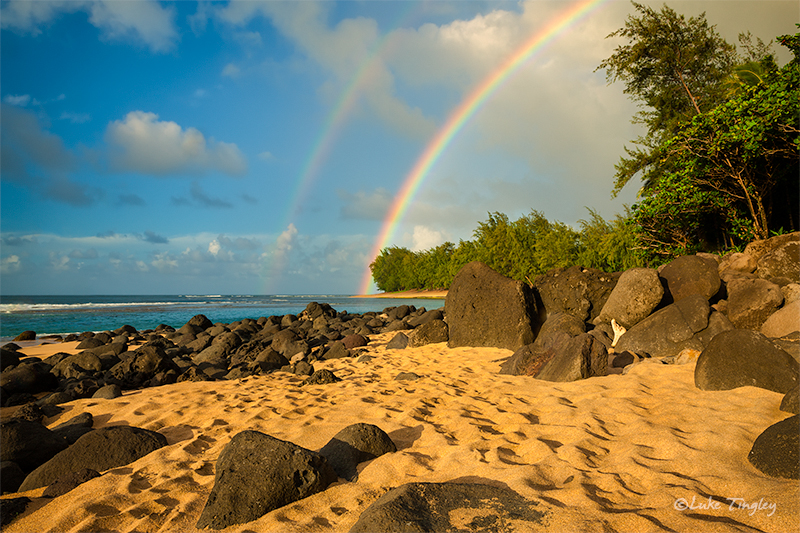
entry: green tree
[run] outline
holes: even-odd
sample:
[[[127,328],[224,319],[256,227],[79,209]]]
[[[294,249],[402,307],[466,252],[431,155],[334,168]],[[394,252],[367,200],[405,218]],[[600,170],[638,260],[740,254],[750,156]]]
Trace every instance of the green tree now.
[[[579,220],[580,229],[577,263],[587,267],[592,267],[608,272],[622,271],[644,265],[638,253],[640,246],[637,239],[630,209],[625,205],[625,216],[617,214],[612,221],[607,221],[593,209],[587,208],[590,215],[590,220]]]
[[[609,83],[620,80],[625,84],[624,92],[638,102],[642,110],[634,116],[633,121],[647,126],[647,135],[634,141],[635,148],[625,148],[626,154],[617,165],[613,192],[615,196],[636,174],[641,174],[647,188],[654,184],[669,167],[669,161],[656,157],[653,151],[675,131],[680,123],[715,106],[721,101],[724,90],[722,86],[736,60],[735,47],[726,42],[705,19],[705,14],[687,19],[665,5],[658,12],[647,6],[632,1],[637,14],[628,17],[624,27],[607,36],[627,38],[627,43],[616,48],[613,54],[599,65],[597,69],[605,69]]]
[[[695,117],[657,150],[658,157],[673,161],[672,169],[651,193],[634,208],[634,216],[640,227],[640,238],[648,243],[655,255],[668,255],[708,246],[714,232],[722,237],[724,245],[730,246],[754,238],[768,238],[771,228],[784,227],[794,230],[798,225],[798,156],[800,149],[798,114],[800,107],[800,64],[796,59],[781,69],[775,67],[764,73],[762,82],[744,87],[728,101]],[[793,37],[783,36],[782,41],[791,42]]]

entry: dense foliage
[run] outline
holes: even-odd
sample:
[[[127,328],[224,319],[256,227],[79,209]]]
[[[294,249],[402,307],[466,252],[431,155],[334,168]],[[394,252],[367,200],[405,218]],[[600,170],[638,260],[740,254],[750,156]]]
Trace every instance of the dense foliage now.
[[[633,209],[637,235],[650,255],[672,256],[710,248],[730,248],[750,241],[770,237],[770,230],[797,228],[800,199],[798,192],[798,157],[800,145],[798,118],[800,106],[800,63],[794,61],[780,69],[767,60],[762,63],[763,71],[757,82],[745,85],[729,100],[682,125],[674,136],[657,148],[656,155],[661,160],[670,161],[670,168]]]
[[[457,246],[448,242],[429,250],[414,252],[406,248],[392,247],[384,249],[370,266],[375,283],[380,290],[389,292],[414,289],[447,289],[461,266],[472,261],[482,261],[500,273],[514,279],[531,282],[534,277],[551,269],[579,264],[607,271],[616,271],[638,266],[637,257],[629,252],[635,240],[632,227],[620,215],[609,223],[594,211],[590,210],[590,220],[580,220],[580,232],[561,222],[549,222],[541,212],[534,211],[512,222],[502,213],[490,213],[487,221],[479,223],[474,232],[474,240],[460,242]]]

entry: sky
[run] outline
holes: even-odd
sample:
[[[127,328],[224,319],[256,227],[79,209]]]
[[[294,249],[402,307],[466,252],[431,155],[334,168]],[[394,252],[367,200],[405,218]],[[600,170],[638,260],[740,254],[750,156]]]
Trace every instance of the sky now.
[[[515,219],[534,210],[577,228],[591,207],[608,219],[635,202],[639,184],[633,182],[612,199],[614,164],[642,130],[630,120],[637,110],[618,83],[609,85],[598,65],[623,41],[609,37],[634,10],[627,0],[594,0],[578,17],[563,18],[587,3],[562,0],[496,1],[272,1],[186,2],[72,1],[2,1],[0,10],[0,294],[358,294],[376,246],[396,245],[418,250],[471,238],[478,223],[495,211]],[[746,30],[765,41],[796,31],[800,10],[796,1],[666,1],[677,13],[705,16],[731,44]],[[514,53],[550,29],[551,33],[477,101],[470,114],[432,151],[458,110]],[[412,191],[402,189],[428,149],[429,158]],[[789,55],[774,45],[781,65]],[[662,2],[643,2],[659,10]]]

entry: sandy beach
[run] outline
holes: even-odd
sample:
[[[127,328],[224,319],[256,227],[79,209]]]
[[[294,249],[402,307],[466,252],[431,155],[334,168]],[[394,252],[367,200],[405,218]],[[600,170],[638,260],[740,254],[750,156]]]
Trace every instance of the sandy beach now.
[[[393,292],[359,295],[353,296],[353,298],[396,298],[419,299],[445,299],[448,292],[447,290],[409,290],[407,291]]]
[[[789,416],[778,409],[783,395],[750,386],[723,392],[698,391],[693,382],[694,365],[636,364],[627,375],[615,375],[568,383],[549,383],[522,376],[497,375],[499,364],[511,351],[489,348],[448,348],[445,343],[404,350],[386,350],[393,333],[375,335],[364,352],[372,356],[371,362],[357,362],[355,358],[316,362],[315,367],[331,369],[343,381],[331,384],[300,387],[301,377],[280,372],[233,381],[189,382],[128,392],[114,400],[82,399],[62,405],[64,412],[44,421],[49,428],[86,411],[93,415],[95,428],[128,424],[160,432],[169,444],[129,465],[113,469],[54,500],[40,497],[44,488],[3,497],[27,496],[33,499],[26,513],[4,528],[4,532],[193,531],[213,485],[215,461],[226,444],[241,430],[257,430],[316,451],[344,426],[363,421],[381,427],[396,443],[398,451],[360,465],[357,482],[339,481],[321,493],[268,513],[256,521],[230,527],[225,531],[348,531],[364,510],[384,492],[403,483],[458,481],[501,485],[543,505],[551,512],[546,531],[796,531],[800,525],[798,482],[765,476],[746,461],[752,442],[765,428]],[[53,343],[26,349],[41,356],[70,347]],[[422,377],[415,381],[395,381],[399,372],[413,372]]]

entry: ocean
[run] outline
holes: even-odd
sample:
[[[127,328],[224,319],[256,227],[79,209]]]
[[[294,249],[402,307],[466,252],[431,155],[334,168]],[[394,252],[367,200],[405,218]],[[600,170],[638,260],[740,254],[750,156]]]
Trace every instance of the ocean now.
[[[337,311],[346,311],[351,314],[359,314],[402,305],[412,305],[417,308],[424,307],[429,310],[444,307],[444,299],[356,298],[340,295],[152,295],[148,296],[117,295],[113,296],[0,296],[0,343],[8,342],[23,331],[32,330],[39,335],[78,333],[86,331],[96,332],[116,329],[129,324],[138,330],[155,329],[160,323],[179,328],[195,315],[203,314],[213,322],[231,323],[242,319],[301,313],[310,302],[328,303]]]

